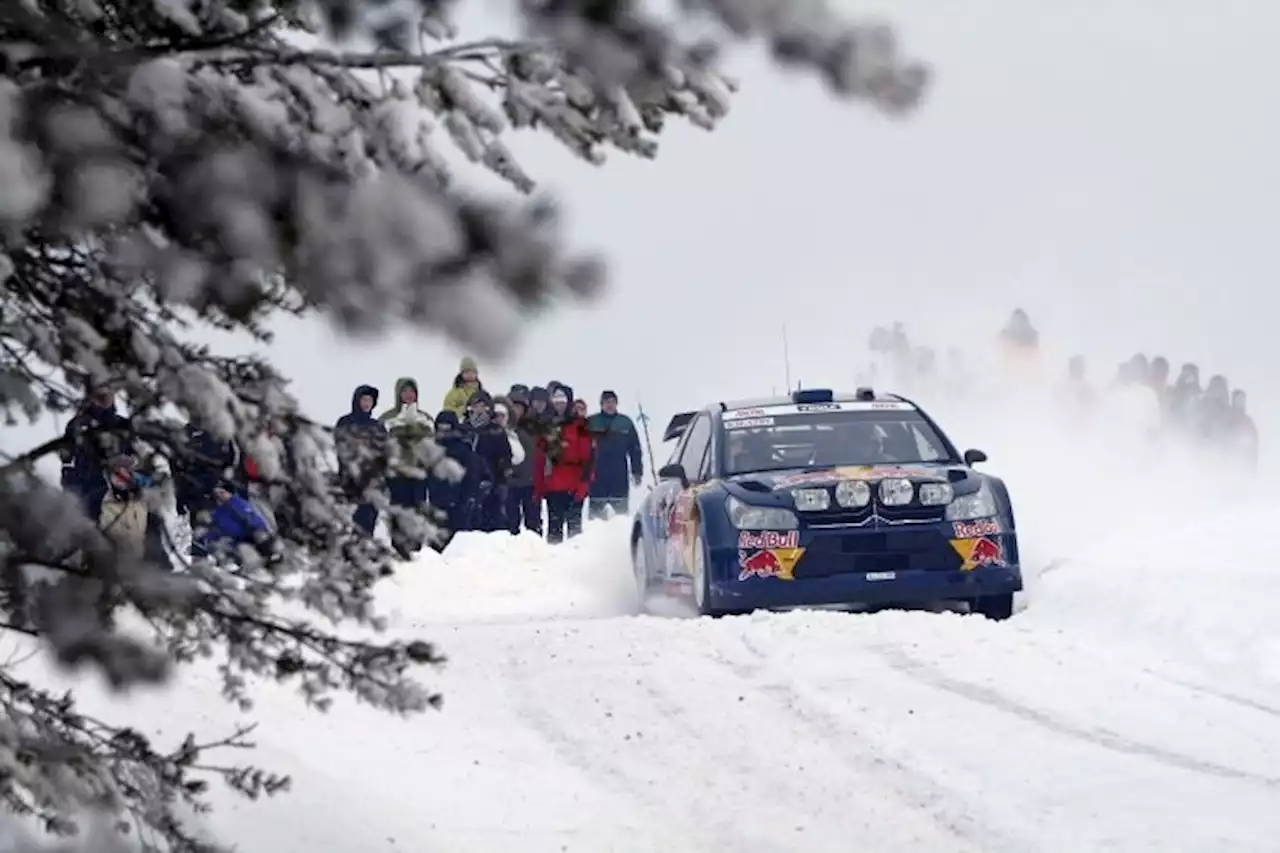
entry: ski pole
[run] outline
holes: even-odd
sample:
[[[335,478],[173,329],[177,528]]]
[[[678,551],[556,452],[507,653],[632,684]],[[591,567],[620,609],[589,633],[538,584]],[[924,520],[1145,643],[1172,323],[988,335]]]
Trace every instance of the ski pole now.
[[[645,414],[642,404],[637,403],[638,413],[637,418],[640,422],[644,435],[651,476],[655,487],[658,481],[654,459],[655,459],[648,425],[650,420],[649,416]]]

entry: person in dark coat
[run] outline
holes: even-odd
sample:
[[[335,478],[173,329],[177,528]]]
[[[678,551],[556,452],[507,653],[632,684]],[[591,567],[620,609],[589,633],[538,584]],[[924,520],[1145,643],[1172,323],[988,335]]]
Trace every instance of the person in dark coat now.
[[[513,468],[513,438],[507,434],[506,426],[495,423],[493,419],[493,402],[487,392],[479,391],[468,402],[468,422],[464,428],[472,448],[482,462],[483,472],[478,500],[478,516],[474,521],[475,528],[487,532],[507,529],[505,514],[508,480]]]
[[[472,517],[475,513],[480,481],[483,475],[483,464],[472,448],[468,436],[461,430],[457,414],[447,408],[437,415],[434,423],[436,439],[448,458],[457,463],[463,470],[461,479],[455,481],[443,476],[433,469],[429,474],[427,485],[430,505],[443,520],[449,531],[448,537],[437,549],[442,550],[455,533],[472,529]]]
[[[221,480],[235,476],[241,464],[240,453],[234,441],[220,441],[194,419],[185,426],[185,443],[172,462],[176,508],[179,514],[188,517],[192,525],[205,524],[216,506],[213,496],[214,488]]]
[[[643,462],[639,434],[632,420],[627,415],[617,412],[618,399],[615,392],[606,389],[601,396],[601,411],[588,419],[587,427],[595,444],[594,464],[589,491],[589,518],[604,519],[610,509],[617,514],[625,515],[629,513],[629,496],[631,487],[641,485],[643,478]]]
[[[1253,471],[1257,469],[1259,454],[1259,438],[1257,429],[1254,421],[1247,411],[1247,394],[1241,389],[1235,389],[1231,394],[1231,411],[1232,419],[1230,433],[1229,447],[1247,470]]]
[[[114,393],[108,390],[101,390],[91,393],[64,430],[65,445],[59,453],[63,464],[62,486],[77,496],[86,515],[92,519],[98,518],[102,502],[107,492],[106,465],[108,459],[121,455],[133,455],[133,450],[128,419],[121,415],[116,408]]]
[[[350,412],[339,418],[335,425],[335,442],[338,454],[339,475],[345,489],[354,499],[362,496],[364,478],[355,477],[351,464],[363,452],[373,451],[371,445],[386,435],[386,427],[372,414],[379,397],[379,390],[371,385],[360,385],[353,391]],[[375,505],[365,502],[357,505],[353,515],[353,522],[367,534],[373,535],[379,517]]]
[[[536,453],[536,437],[540,431],[536,418],[529,410],[529,397],[520,392],[510,395],[511,421],[517,438],[521,444],[524,459],[513,465],[512,474],[508,484],[507,511],[508,530],[514,535],[518,534],[523,522],[523,527],[538,534],[542,535],[542,517],[541,502],[534,498],[534,468]]]

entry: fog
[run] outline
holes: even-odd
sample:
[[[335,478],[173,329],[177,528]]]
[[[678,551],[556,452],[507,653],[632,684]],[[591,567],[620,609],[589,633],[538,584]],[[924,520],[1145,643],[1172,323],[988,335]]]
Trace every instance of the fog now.
[[[853,385],[871,325],[901,318],[924,343],[985,345],[1015,305],[1026,308],[1055,357],[1082,351],[1094,375],[1110,378],[1117,360],[1138,349],[1200,363],[1204,377],[1220,371],[1249,391],[1265,438],[1268,429],[1272,286],[1280,270],[1273,234],[1280,217],[1280,118],[1276,116],[1280,11],[1262,3],[1123,0],[1101,15],[1090,2],[1029,3],[983,0],[956,7],[921,0],[859,4],[853,11],[885,14],[898,25],[908,49],[936,65],[937,84],[920,113],[899,122],[832,99],[811,77],[777,73],[755,50],[740,50],[730,62],[744,86],[726,123],[713,134],[672,123],[656,162],[615,156],[603,169],[590,167],[534,133],[512,139],[528,170],[568,206],[571,244],[604,253],[611,262],[612,288],[594,305],[559,307],[530,321],[507,361],[480,365],[489,387],[565,381],[593,404],[604,387],[619,391],[626,412],[641,398],[657,420],[711,398],[755,395],[785,384],[780,325],[788,324],[792,381],[840,387]],[[353,386],[372,382],[387,394],[398,375],[418,378],[425,407],[437,407],[465,351],[429,333],[402,330],[377,341],[352,342],[335,336],[321,319],[281,323],[270,353],[309,413],[327,422],[346,411]],[[482,3],[467,26],[473,35],[505,24],[500,14]],[[40,433],[8,429],[5,449]],[[475,185],[492,192],[508,191],[479,173]]]

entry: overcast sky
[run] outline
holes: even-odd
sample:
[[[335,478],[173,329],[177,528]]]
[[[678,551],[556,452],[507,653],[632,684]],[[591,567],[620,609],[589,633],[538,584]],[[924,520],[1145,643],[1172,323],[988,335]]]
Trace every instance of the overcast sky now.
[[[733,69],[745,84],[729,117],[714,134],[673,124],[656,162],[614,156],[604,168],[591,168],[535,134],[510,140],[528,169],[569,205],[575,245],[604,251],[612,262],[613,290],[593,307],[561,309],[532,323],[508,364],[481,364],[486,384],[568,382],[593,403],[604,386],[617,390],[629,412],[640,394],[658,417],[716,396],[748,396],[783,384],[779,323],[789,323],[793,375],[812,385],[850,386],[871,324],[899,319],[938,342],[989,339],[1015,305],[1026,307],[1049,345],[1094,355],[1095,369],[1110,374],[1115,360],[1138,348],[1201,363],[1204,374],[1227,372],[1262,404],[1277,346],[1272,331],[1280,207],[1280,61],[1269,56],[1280,41],[1280,8],[1261,1],[1119,0],[1104,5],[1086,0],[973,0],[961,5],[929,0],[859,3],[859,11],[889,11],[910,50],[936,65],[937,84],[920,114],[901,122],[831,99],[816,80],[774,72],[755,52],[735,55]],[[310,413],[327,420],[346,411],[352,386],[368,382],[388,391],[400,374],[419,379],[426,408],[436,409],[464,352],[428,334],[400,333],[376,344],[343,342],[314,321],[283,327],[274,354]],[[497,19],[478,13],[474,35]]]

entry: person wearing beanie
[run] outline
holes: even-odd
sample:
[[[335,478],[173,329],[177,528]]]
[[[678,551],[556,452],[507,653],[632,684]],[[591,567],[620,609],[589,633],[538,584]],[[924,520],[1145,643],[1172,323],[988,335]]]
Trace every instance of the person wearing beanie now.
[[[453,411],[461,421],[466,419],[468,402],[475,393],[484,390],[478,374],[478,366],[474,358],[468,356],[461,359],[458,372],[450,389],[445,395],[442,406],[443,410]]]
[[[609,513],[628,515],[630,488],[640,485],[643,479],[643,461],[639,434],[632,419],[618,411],[618,397],[614,391],[605,390],[600,397],[601,411],[588,418],[587,427],[595,443],[595,459],[593,475],[589,491],[588,518],[597,519],[607,518]]]
[[[477,391],[468,402],[468,421],[463,427],[463,431],[483,466],[478,503],[478,514],[473,520],[474,529],[490,532],[507,529],[505,514],[508,480],[513,467],[515,450],[519,450],[522,459],[524,453],[518,441],[507,433],[506,426],[498,424],[493,418],[497,405],[486,391]]]
[[[534,386],[529,393],[529,412],[535,420],[541,421],[546,418],[546,414],[550,406],[550,392],[545,388],[541,386]]]

